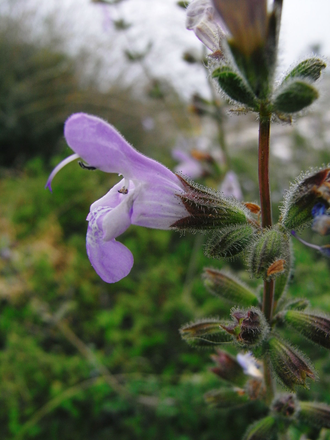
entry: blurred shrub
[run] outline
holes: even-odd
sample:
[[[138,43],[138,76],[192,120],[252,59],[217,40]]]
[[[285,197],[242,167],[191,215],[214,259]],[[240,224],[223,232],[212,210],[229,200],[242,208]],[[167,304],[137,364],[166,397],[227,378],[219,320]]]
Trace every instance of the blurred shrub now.
[[[119,81],[111,84],[107,90],[100,91],[92,72],[89,82],[81,76],[82,61],[79,55],[71,57],[59,49],[60,44],[46,45],[41,42],[32,42],[25,38],[26,28],[24,22],[2,17],[0,17],[0,53],[1,61],[0,70],[0,167],[23,167],[26,161],[34,157],[39,157],[48,162],[54,154],[62,152],[65,147],[63,140],[63,124],[67,117],[74,112],[85,112],[95,114],[108,120],[133,144],[140,147],[144,151],[155,149],[154,130],[163,131],[163,135],[158,140],[155,156],[162,157],[162,147],[175,139],[178,126],[187,123],[182,115],[182,105],[168,84],[167,93],[169,99],[166,105],[169,112],[165,115],[158,111],[159,102],[142,95],[134,96],[131,91],[122,86]],[[54,41],[60,39],[54,37]]]

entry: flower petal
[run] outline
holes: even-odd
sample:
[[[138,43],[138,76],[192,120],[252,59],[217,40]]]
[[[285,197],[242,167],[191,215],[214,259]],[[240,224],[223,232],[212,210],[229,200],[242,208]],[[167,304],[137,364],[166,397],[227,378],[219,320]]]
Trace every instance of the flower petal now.
[[[136,192],[134,203],[132,207],[131,220],[132,224],[155,229],[170,229],[170,226],[178,220],[187,216],[187,211],[178,196],[183,191],[172,191],[174,189],[156,181],[154,185],[143,184],[135,190]]]
[[[87,239],[87,253],[91,263],[96,273],[100,276],[102,280],[108,283],[114,283],[127,276],[130,272],[134,262],[133,256],[129,249],[121,243],[114,240],[100,242],[98,246],[90,246]]]
[[[221,39],[225,36],[219,19],[212,4],[211,0],[194,0],[188,5],[186,12],[186,28],[189,30],[193,30],[198,39],[208,48],[213,52],[219,50],[221,46]]]
[[[120,204],[115,210],[107,207],[100,207],[90,212],[88,219],[89,223],[88,228],[86,242],[87,253],[91,263],[97,273],[105,282],[112,283],[116,282],[128,275],[133,265],[133,257],[131,252],[123,245],[115,240],[114,237],[119,235],[127,229],[130,224],[130,219],[128,214],[125,215],[125,203],[122,209]],[[112,239],[105,240],[107,234]]]
[[[126,141],[114,127],[97,117],[82,113],[77,113],[68,118],[65,125],[64,132],[67,143],[80,157],[90,165],[105,172],[112,173],[120,173],[126,178],[152,182],[156,179],[161,180],[167,180],[180,188],[181,187],[178,179],[170,170],[161,164],[147,157],[140,153],[131,146]]]

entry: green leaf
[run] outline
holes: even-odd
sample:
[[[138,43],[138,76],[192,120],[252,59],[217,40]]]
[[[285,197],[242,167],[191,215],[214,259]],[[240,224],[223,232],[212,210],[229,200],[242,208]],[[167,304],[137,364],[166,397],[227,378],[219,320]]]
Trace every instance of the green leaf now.
[[[249,290],[243,283],[237,280],[231,275],[225,272],[210,268],[205,268],[203,276],[204,280],[204,284],[209,291],[213,294],[221,298],[229,301],[233,303],[248,307],[251,306],[258,306],[259,300],[254,293]]]
[[[311,58],[305,60],[301,62],[295,67],[291,71],[285,78],[283,82],[284,82],[292,78],[296,78],[298,77],[308,79],[311,81],[316,81],[320,77],[322,70],[326,67],[326,63],[322,60],[318,58]]]
[[[247,106],[257,110],[258,106],[257,99],[252,90],[237,73],[233,72],[230,68],[226,67],[221,67],[212,72],[212,77],[218,81],[220,88],[232,99]]]
[[[290,113],[294,113],[298,112],[311,105],[318,97],[318,91],[312,86],[308,83],[301,80],[294,80],[283,87],[282,86],[280,91],[276,97],[273,103],[273,109],[277,112]]]

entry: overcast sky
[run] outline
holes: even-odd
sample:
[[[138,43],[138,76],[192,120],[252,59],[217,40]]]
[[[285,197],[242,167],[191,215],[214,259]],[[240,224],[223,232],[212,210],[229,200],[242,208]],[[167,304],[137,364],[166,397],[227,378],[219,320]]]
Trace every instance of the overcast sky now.
[[[111,81],[117,74],[124,76],[120,68],[124,64],[123,48],[128,48],[133,51],[143,50],[150,41],[153,45],[146,61],[147,68],[152,71],[154,76],[167,78],[174,83],[177,89],[183,91],[183,95],[187,97],[195,91],[202,91],[206,83],[206,73],[202,68],[186,64],[182,59],[182,53],[186,50],[194,50],[200,54],[201,44],[192,32],[185,29],[185,11],[176,6],[177,0],[125,0],[114,6],[106,6],[93,3],[89,0],[0,0],[0,5],[17,3],[16,14],[21,12],[24,8],[31,8],[33,4],[35,13],[38,18],[33,25],[34,32],[40,28],[45,16],[50,13],[56,17],[55,21],[69,36],[66,42],[67,49],[72,51],[79,47],[88,47],[103,59],[105,75]],[[311,54],[311,45],[321,44],[321,53],[330,59],[330,0],[284,0],[283,18],[281,32],[280,58],[282,66],[286,69],[302,57]],[[120,17],[133,24],[128,31],[120,33],[116,32],[112,22]],[[134,82],[135,68],[127,72],[127,79],[131,74],[131,81]]]
[[[288,65],[296,58],[311,53],[306,50],[313,44],[318,43],[322,45],[322,52],[325,56],[330,57],[330,0],[284,0],[283,16],[281,32],[282,53],[284,57],[285,64]]]

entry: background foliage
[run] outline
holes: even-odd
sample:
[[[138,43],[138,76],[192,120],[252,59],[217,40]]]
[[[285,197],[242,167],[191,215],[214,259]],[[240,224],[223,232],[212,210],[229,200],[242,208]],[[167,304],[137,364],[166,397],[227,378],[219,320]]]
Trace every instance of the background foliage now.
[[[2,439],[99,439],[212,439],[220,436],[222,440],[240,438],[252,417],[261,417],[266,410],[253,403],[232,413],[206,408],[202,393],[218,386],[218,379],[207,370],[211,363],[208,351],[198,352],[181,341],[178,330],[183,324],[200,317],[229,315],[230,306],[205,292],[200,276],[203,267],[212,265],[219,268],[223,263],[208,260],[202,253],[203,237],[131,227],[121,239],[133,252],[135,264],[130,276],[113,285],[104,284],[92,269],[85,252],[86,217],[91,203],[105,193],[116,181],[117,177],[82,170],[72,163],[55,178],[53,194],[46,192],[44,186],[51,168],[69,153],[62,134],[64,119],[74,111],[84,111],[103,116],[119,129],[130,142],[143,152],[173,167],[170,151],[180,130],[187,131],[195,123],[202,124],[203,116],[187,115],[186,106],[166,84],[166,114],[162,95],[147,92],[159,90],[152,82],[143,99],[117,84],[105,92],[100,92],[92,82],[82,84],[77,71],[77,61],[53,48],[25,42],[17,26],[1,27],[12,32],[0,32],[0,51],[3,62],[0,68],[0,207],[0,408],[0,435]],[[291,295],[309,299],[313,307],[330,312],[329,289],[329,261],[295,242],[296,268],[290,287]],[[329,160],[329,146],[326,136],[317,150],[311,148],[310,139],[293,130],[288,133],[292,155],[285,168],[279,157],[272,157],[273,165],[280,171],[272,178],[273,194],[279,199],[294,172]],[[238,175],[247,199],[257,200],[256,171],[256,142],[231,150],[232,166]],[[318,359],[316,366],[322,381],[311,385],[312,399],[330,403],[330,363],[328,354],[297,336],[296,343],[308,353],[311,359]],[[152,113],[155,124],[154,131],[145,131],[142,121]],[[239,260],[233,267],[248,283],[252,283]],[[308,398],[306,391],[300,391],[300,398]],[[230,127],[237,129],[234,117]]]

